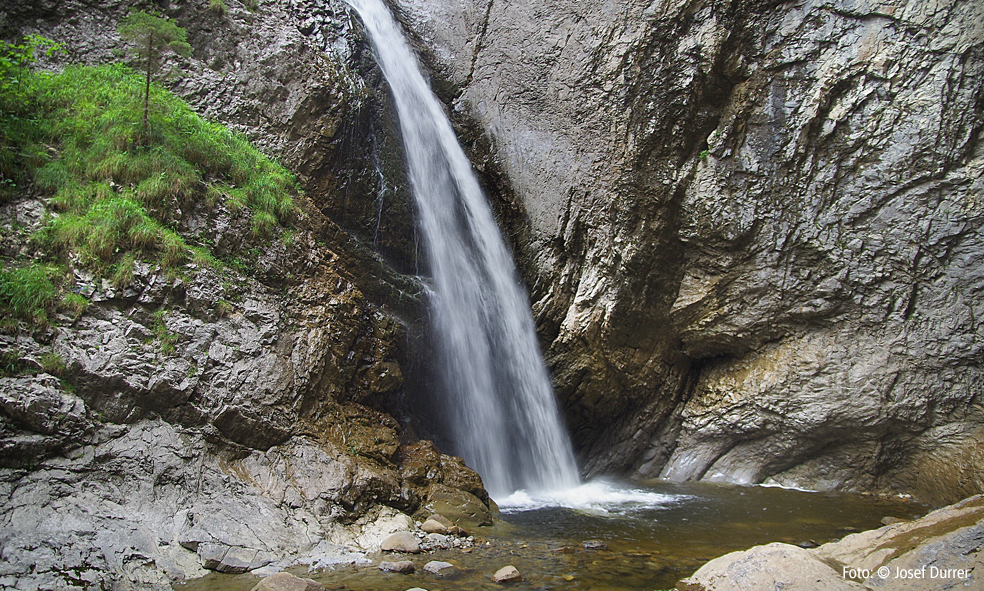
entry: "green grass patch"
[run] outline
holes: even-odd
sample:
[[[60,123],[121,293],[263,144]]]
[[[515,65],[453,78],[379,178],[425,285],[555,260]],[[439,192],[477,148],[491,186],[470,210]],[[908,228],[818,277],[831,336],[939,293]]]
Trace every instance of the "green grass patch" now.
[[[169,330],[166,325],[166,319],[169,312],[164,309],[160,309],[152,315],[151,322],[151,328],[161,353],[168,356],[174,355],[176,351],[176,345],[179,339],[179,335]]]
[[[45,327],[48,323],[48,311],[56,301],[57,292],[54,280],[60,275],[61,270],[54,266],[34,263],[23,267],[0,271],[0,308],[7,317],[18,318]]]
[[[40,237],[56,261],[68,261],[73,254],[82,265],[121,288],[131,282],[135,261],[146,260],[170,271],[192,260],[199,265],[214,265],[217,261],[207,248],[195,247],[176,232],[177,212],[191,209],[202,203],[211,208],[222,204],[235,214],[247,210],[254,239],[267,239],[289,224],[295,211],[293,197],[298,191],[296,180],[287,170],[262,155],[244,139],[220,125],[203,120],[180,99],[157,85],[152,85],[147,136],[142,132],[144,77],[124,66],[68,67],[58,76],[32,72],[22,64],[9,65],[0,71],[8,87],[15,76],[17,92],[4,92],[0,98],[0,197],[28,181],[49,195],[54,214]],[[37,304],[17,304],[37,311]]]
[[[57,377],[62,377],[65,373],[66,369],[66,365],[63,359],[59,354],[53,352],[49,352],[42,355],[40,359],[40,364],[43,372],[53,375]]]

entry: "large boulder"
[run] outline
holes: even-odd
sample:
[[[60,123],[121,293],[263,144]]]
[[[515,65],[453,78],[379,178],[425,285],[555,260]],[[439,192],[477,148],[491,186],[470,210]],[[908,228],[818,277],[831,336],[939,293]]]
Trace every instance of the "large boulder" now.
[[[864,587],[859,583],[846,579],[807,550],[787,544],[774,543],[739,552],[734,552],[710,561],[690,577],[679,582],[676,588],[682,591],[771,591],[778,588],[787,591],[815,591],[820,589],[834,591],[863,591]]]
[[[252,591],[324,591],[324,586],[310,579],[302,578],[284,572],[280,572],[269,576],[263,579],[252,588]]]
[[[679,582],[677,588],[681,591],[753,591],[833,589],[840,590],[930,591],[940,589],[980,588],[984,570],[984,497],[977,496],[933,512],[918,520],[893,524],[874,530],[854,534],[811,550],[780,543],[754,547],[746,551],[734,552],[710,561],[691,576]]]
[[[404,531],[391,534],[380,544],[380,549],[385,552],[395,552],[416,554],[422,552],[418,540],[411,532]]]
[[[822,545],[812,552],[821,560],[840,567],[872,589],[924,591],[946,588],[971,588],[984,585],[984,496],[979,495],[933,512],[918,520],[896,523],[878,529],[850,535],[839,541]]]
[[[429,487],[427,499],[422,510],[439,513],[455,523],[463,526],[467,529],[477,526],[487,526],[493,524],[493,516],[489,507],[473,494],[443,485],[436,484]]]

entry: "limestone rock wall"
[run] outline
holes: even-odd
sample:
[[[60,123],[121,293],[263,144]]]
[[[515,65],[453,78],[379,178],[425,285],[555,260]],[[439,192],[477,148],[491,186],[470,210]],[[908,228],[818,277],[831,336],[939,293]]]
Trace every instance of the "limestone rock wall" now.
[[[772,1],[548,2],[397,0],[397,4],[480,169],[501,169],[511,190],[492,193],[504,203],[519,203],[519,215],[503,216],[517,249],[556,386],[585,472],[782,484],[819,488],[891,489],[951,501],[981,489],[972,459],[981,454],[982,193],[984,102],[984,10],[975,2]]]
[[[217,268],[190,264],[171,274],[141,261],[126,285],[114,286],[76,269],[75,288],[91,302],[80,316],[58,315],[49,327],[23,327],[0,335],[0,355],[15,368],[0,377],[0,589],[169,588],[171,583],[215,570],[231,573],[299,562],[323,566],[361,559],[354,551],[373,551],[387,534],[413,523],[407,514],[453,497],[488,513],[489,500],[476,473],[431,445],[422,457],[407,412],[408,383],[421,383],[417,346],[424,319],[421,282],[405,272],[416,268],[413,222],[403,190],[398,140],[387,129],[387,97],[360,31],[339,2],[314,5],[262,0],[255,10],[230,0],[225,15],[208,10],[209,2],[10,2],[0,17],[0,33],[9,38],[35,32],[64,43],[69,54],[41,62],[44,67],[120,60],[119,21],[131,8],[160,9],[188,30],[193,56],[166,64],[174,70],[162,80],[206,116],[235,128],[297,173],[305,190],[288,239],[251,237],[247,212],[201,204],[185,206],[171,216],[177,231],[234,263]],[[25,239],[45,221],[45,198],[29,190],[0,205],[0,248],[4,257],[30,258],[36,246]]]

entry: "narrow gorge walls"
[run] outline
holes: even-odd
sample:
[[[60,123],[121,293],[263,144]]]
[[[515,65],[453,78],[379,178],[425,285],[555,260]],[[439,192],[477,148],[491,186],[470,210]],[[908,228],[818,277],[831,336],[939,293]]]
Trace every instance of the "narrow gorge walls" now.
[[[981,128],[984,123],[984,11],[974,2],[633,2],[525,3],[407,0],[396,3],[433,70],[481,169],[501,171],[510,185],[501,209],[516,199],[523,216],[509,218],[557,390],[585,470],[647,476],[907,492],[941,502],[980,490],[983,269]]]

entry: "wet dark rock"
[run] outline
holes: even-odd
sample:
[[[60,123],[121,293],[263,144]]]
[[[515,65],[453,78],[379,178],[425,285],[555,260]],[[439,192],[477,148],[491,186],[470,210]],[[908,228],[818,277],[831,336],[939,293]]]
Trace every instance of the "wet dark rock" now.
[[[551,551],[560,554],[572,554],[576,553],[578,549],[573,546],[564,546],[564,547],[552,549]]]
[[[466,491],[435,483],[428,488],[427,498],[423,505],[427,511],[436,511],[457,523],[463,524],[469,528],[477,526],[493,525],[493,519],[490,509],[476,496]]]

